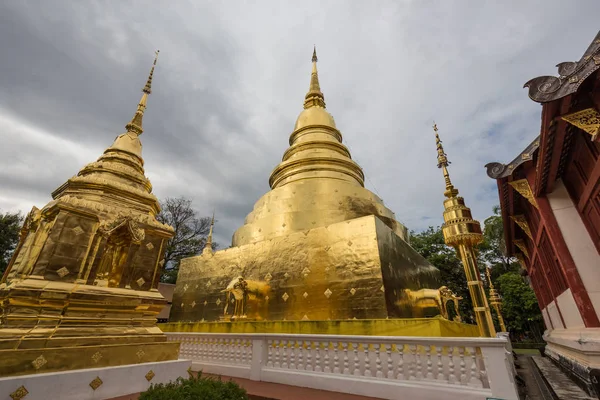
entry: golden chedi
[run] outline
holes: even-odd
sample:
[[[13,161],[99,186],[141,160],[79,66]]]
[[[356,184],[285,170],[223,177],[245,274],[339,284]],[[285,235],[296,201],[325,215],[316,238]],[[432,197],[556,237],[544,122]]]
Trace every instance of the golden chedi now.
[[[21,232],[20,241],[0,285],[0,376],[14,375],[172,360],[178,357],[178,343],[166,343],[166,337],[156,325],[156,317],[166,302],[157,290],[165,243],[173,234],[172,228],[157,221],[155,217],[159,210],[159,202],[151,192],[152,186],[144,174],[141,142],[142,120],[150,92],[155,60],[135,115],[126,126],[126,133],[120,135],[98,160],[87,165],[52,193],[53,200],[40,210],[35,207],[27,216]]]
[[[270,177],[271,190],[258,200],[242,226],[234,233],[231,248],[214,252],[209,249],[198,256],[182,260],[174,295],[170,322],[203,321],[265,321],[375,319],[434,316],[440,314],[439,271],[409,246],[407,230],[377,196],[364,187],[364,176],[361,167],[352,159],[333,118],[325,108],[325,100],[319,84],[316,53],[313,53],[310,87],[304,101],[304,108],[297,120],[282,161],[273,171]],[[430,287],[432,293],[420,291]]]

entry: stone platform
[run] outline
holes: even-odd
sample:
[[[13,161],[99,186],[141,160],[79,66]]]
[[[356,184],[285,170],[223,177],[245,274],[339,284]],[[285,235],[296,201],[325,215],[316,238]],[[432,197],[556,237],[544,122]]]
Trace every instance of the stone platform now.
[[[103,400],[145,391],[154,383],[167,383],[175,380],[179,377],[188,377],[187,371],[191,366],[191,360],[175,360],[174,361],[154,362],[113,367],[83,369],[79,370],[0,378],[0,400],[13,400],[38,400],[57,399],[64,400]]]
[[[547,357],[533,356],[531,358],[545,385],[552,393],[551,394],[553,399],[562,400],[592,400],[595,398],[590,396],[562,371]]]
[[[309,321],[256,321],[234,322],[182,322],[159,324],[160,329],[165,332],[250,334],[252,333],[303,334],[352,335],[375,336],[409,336],[432,337],[479,337],[478,326],[451,321],[441,318],[410,318],[408,319],[377,319],[355,320]]]

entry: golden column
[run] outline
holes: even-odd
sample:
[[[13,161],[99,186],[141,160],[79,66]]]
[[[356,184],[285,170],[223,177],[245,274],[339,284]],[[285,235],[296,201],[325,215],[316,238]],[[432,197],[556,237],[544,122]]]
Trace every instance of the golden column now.
[[[502,332],[507,332],[506,328],[501,311],[502,302],[497,290],[494,288],[491,277],[490,272],[490,268],[486,268],[486,274],[488,282],[489,288],[489,294],[490,302],[491,306],[495,309],[498,319],[499,324]]]
[[[461,259],[464,267],[468,286],[481,337],[495,337],[496,333],[479,271],[475,250],[475,246],[482,242],[483,238],[480,223],[472,218],[471,210],[465,206],[464,199],[458,196],[459,191],[452,185],[447,168],[450,163],[443,149],[436,124],[434,124],[438,157],[438,168],[442,169],[446,185],[444,207],[444,222],[442,229],[446,244],[455,248]]]

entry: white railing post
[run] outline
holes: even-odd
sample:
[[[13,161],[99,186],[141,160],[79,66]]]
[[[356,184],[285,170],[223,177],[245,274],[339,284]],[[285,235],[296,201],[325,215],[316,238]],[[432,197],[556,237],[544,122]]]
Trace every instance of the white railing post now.
[[[481,349],[488,380],[493,397],[501,398],[507,400],[518,400],[518,396],[512,373],[511,361],[507,356],[505,347],[499,347],[482,346]]]
[[[252,351],[250,363],[250,379],[256,381],[261,381],[261,376],[262,368],[266,366],[268,355],[269,348],[268,347],[267,340],[263,338],[252,338]]]

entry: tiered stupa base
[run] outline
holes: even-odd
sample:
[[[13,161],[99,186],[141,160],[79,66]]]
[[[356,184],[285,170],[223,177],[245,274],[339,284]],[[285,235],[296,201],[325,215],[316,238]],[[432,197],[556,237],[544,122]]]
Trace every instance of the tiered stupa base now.
[[[249,320],[264,321],[307,320],[311,321],[434,317],[441,314],[436,305],[435,294],[440,287],[439,272],[375,215],[362,217],[239,246],[182,260],[174,294],[170,320],[174,322],[218,322],[225,316],[246,316]],[[242,299],[234,287],[241,277],[247,283],[247,293]]]
[[[122,288],[110,288],[72,283],[55,282],[32,278],[16,281],[0,290],[5,310],[0,328],[0,377],[12,376],[143,363],[177,360],[179,351],[179,343],[166,341],[166,336],[155,324],[157,312],[164,306],[165,301],[158,291],[139,291]]]

